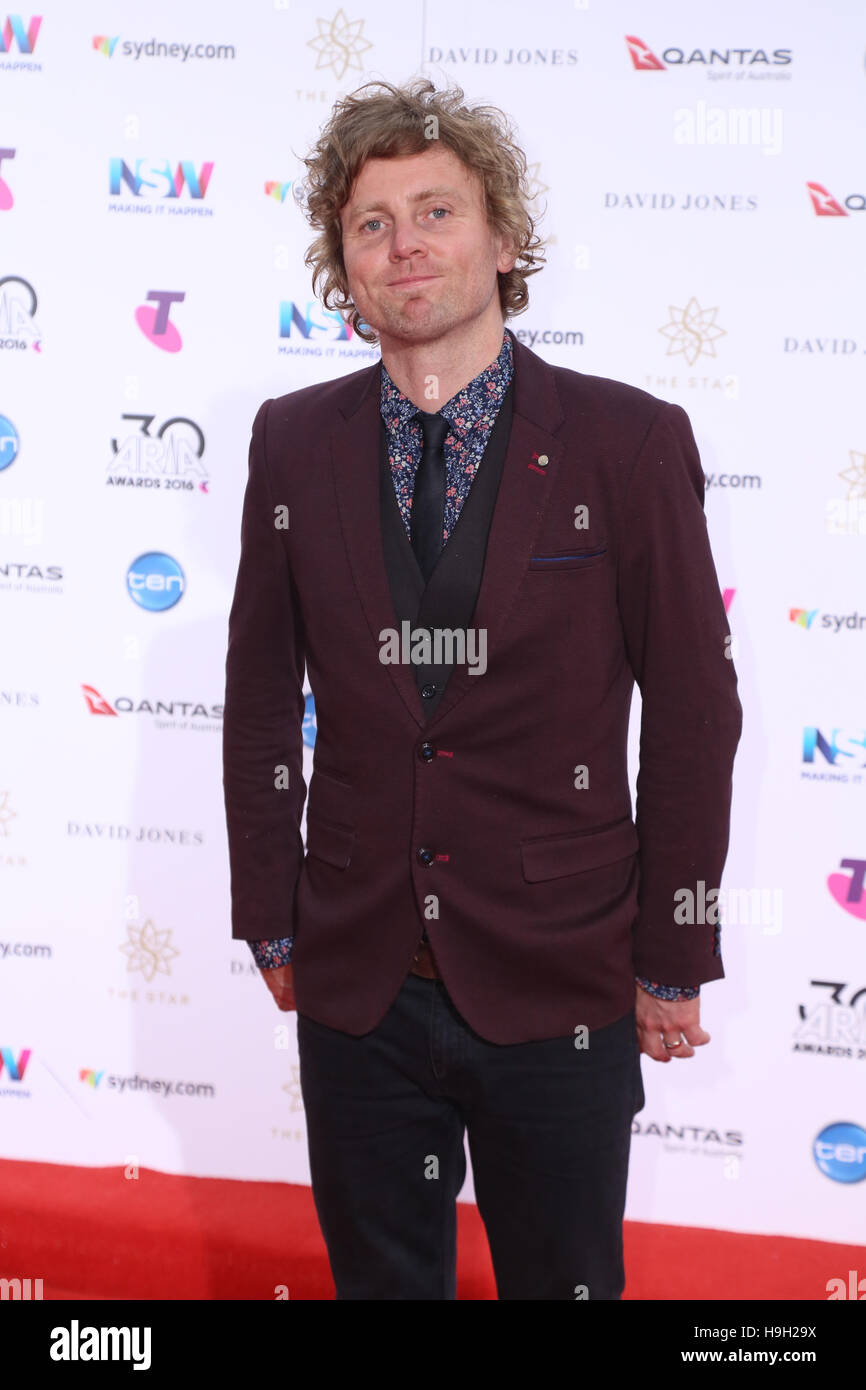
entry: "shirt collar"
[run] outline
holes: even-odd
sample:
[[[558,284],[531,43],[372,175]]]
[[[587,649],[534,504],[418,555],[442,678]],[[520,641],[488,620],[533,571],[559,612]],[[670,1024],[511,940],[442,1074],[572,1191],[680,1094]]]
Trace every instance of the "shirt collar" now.
[[[502,346],[496,359],[438,410],[455,428],[459,434],[466,434],[480,422],[487,423],[498,409],[513,375],[513,349],[511,332],[505,329]],[[397,428],[406,425],[417,412],[418,407],[399,390],[391,379],[383,362],[381,383],[380,412],[387,426]]]

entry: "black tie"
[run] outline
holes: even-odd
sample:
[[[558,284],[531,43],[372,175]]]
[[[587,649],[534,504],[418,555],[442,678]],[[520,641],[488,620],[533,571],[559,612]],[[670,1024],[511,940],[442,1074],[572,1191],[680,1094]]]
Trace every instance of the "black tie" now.
[[[420,421],[424,438],[423,453],[416,473],[411,514],[410,535],[412,547],[425,580],[429,580],[443,546],[444,513],[446,472],[443,441],[450,428],[449,422],[439,413],[429,414],[419,410],[416,417]]]

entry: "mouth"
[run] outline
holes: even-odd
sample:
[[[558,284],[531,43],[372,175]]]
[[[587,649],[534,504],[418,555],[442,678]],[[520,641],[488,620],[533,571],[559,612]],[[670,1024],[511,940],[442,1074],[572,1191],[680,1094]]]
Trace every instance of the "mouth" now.
[[[418,276],[408,277],[391,282],[390,281],[389,288],[410,287],[417,284],[425,283],[439,276]]]

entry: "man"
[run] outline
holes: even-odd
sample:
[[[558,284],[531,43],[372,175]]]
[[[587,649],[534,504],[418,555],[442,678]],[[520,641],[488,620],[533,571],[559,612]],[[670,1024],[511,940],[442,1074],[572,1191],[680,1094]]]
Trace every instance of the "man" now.
[[[527,306],[526,278],[541,268],[519,150],[496,108],[466,108],[461,91],[438,92],[422,78],[405,88],[373,83],[339,103],[307,164],[307,214],[321,234],[306,256],[325,295],[367,340],[381,342],[381,364],[263,403],[253,425],[237,585],[229,622],[224,760],[235,938],[248,940],[279,1008],[298,1011],[298,1042],[314,1198],[340,1299],[456,1298],[456,1198],[465,1177],[464,1133],[501,1299],[619,1299],[624,1286],[622,1234],[631,1121],[644,1102],[639,1051],[665,1063],[709,1042],[699,1018],[699,984],[723,977],[717,926],[682,907],[719,884],[728,846],[732,766],[742,721],[725,612],[703,517],[704,476],[686,413],[633,387],[549,365],[510,334],[504,320]],[[304,852],[299,829],[304,800],[301,735],[305,666],[316,703],[317,731]],[[637,817],[632,821],[625,752],[634,680],[643,694]]]

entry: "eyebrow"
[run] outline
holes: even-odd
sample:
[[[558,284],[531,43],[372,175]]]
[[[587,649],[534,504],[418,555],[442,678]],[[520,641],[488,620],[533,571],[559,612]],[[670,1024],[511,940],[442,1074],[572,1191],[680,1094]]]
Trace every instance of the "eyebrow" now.
[[[464,197],[457,190],[441,187],[423,190],[410,196],[409,201],[413,203],[421,202],[433,197],[446,197],[457,202],[465,201]],[[381,202],[374,202],[351,209],[349,215],[353,218],[359,215],[376,211],[387,211],[387,205]]]

